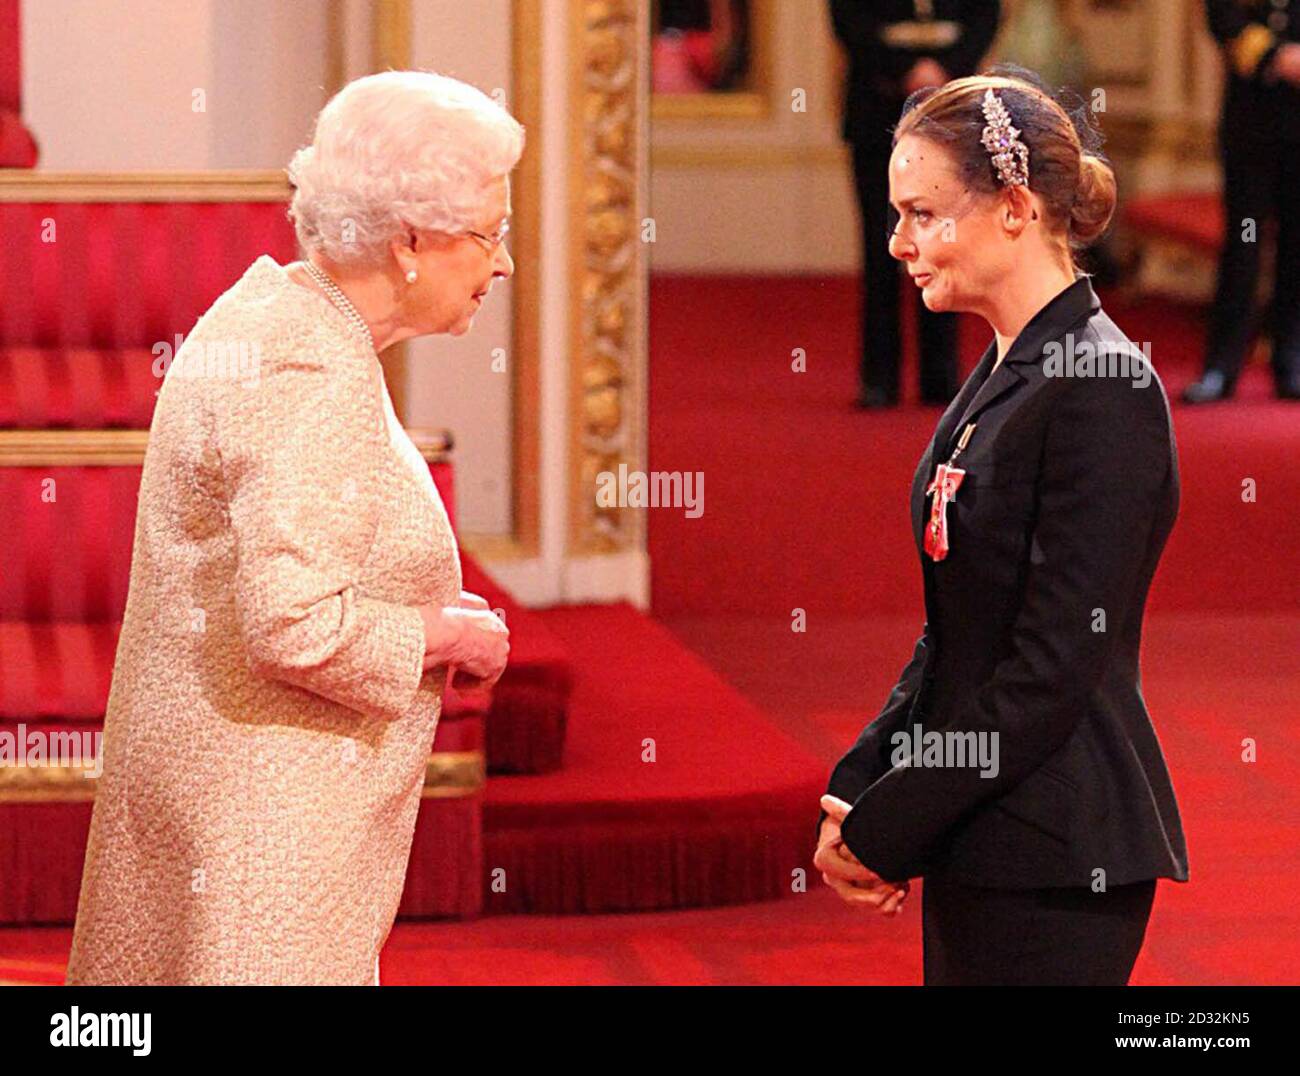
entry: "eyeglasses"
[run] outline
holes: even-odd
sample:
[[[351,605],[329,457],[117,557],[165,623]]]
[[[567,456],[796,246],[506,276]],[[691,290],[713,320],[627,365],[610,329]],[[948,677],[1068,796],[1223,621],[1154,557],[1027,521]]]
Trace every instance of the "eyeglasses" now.
[[[485,235],[476,231],[468,230],[464,234],[474,238],[482,244],[486,244],[485,248],[489,253],[496,250],[506,238],[510,229],[508,222],[502,224],[496,232],[490,235]]]

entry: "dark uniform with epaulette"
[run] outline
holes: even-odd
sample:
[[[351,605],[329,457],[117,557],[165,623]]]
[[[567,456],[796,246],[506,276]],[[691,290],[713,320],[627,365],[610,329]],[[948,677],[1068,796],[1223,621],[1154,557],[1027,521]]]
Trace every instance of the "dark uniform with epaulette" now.
[[[1279,397],[1300,398],[1300,87],[1277,77],[1272,65],[1278,50],[1288,43],[1300,42],[1300,0],[1206,0],[1210,30],[1223,49],[1228,68],[1218,139],[1223,165],[1223,183],[1227,228],[1220,260],[1204,376],[1184,392],[1187,402],[1203,402],[1231,396],[1251,341],[1253,304],[1260,267],[1259,226],[1272,217],[1278,224],[1275,279],[1270,313],[1273,375]],[[1255,222],[1254,234],[1244,236],[1247,221]]]
[[[888,203],[888,163],[892,148],[892,132],[907,96],[902,83],[916,61],[931,57],[953,78],[972,75],[996,34],[1000,12],[998,0],[830,0],[835,34],[847,50],[849,62],[842,136],[852,145],[855,180],[861,211],[864,253],[861,355],[862,404],[881,407],[898,401],[901,342],[898,263],[888,254],[887,235],[892,219]],[[922,399],[946,404],[957,391],[957,314],[929,312],[918,291]]]

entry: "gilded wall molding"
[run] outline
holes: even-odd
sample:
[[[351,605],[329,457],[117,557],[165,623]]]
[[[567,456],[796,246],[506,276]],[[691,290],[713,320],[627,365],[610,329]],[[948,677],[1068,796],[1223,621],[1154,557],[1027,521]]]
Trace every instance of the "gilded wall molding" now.
[[[411,12],[409,0],[372,0],[370,30],[371,40],[371,70],[377,72],[389,69],[405,70],[411,68]],[[379,357],[396,416],[404,426],[409,415],[408,394],[409,349],[405,340],[387,347]],[[338,28],[338,22],[330,23],[331,32]],[[332,55],[338,46],[330,45]]]
[[[23,467],[103,466],[131,466],[143,463],[149,433],[146,429],[0,429],[0,466]],[[453,444],[450,431],[413,428],[406,431],[427,462],[436,463],[450,461]]]
[[[0,203],[49,202],[288,202],[293,191],[284,172],[272,170],[212,170],[200,172],[44,172],[29,170],[0,170]]]
[[[85,765],[42,762],[38,764],[0,765],[0,803],[58,802],[63,803],[94,801],[99,776],[90,772]],[[425,776],[421,798],[459,798],[480,795],[486,783],[486,761],[483,751],[460,751],[456,752],[432,752],[427,760]]]
[[[641,6],[633,0],[571,0],[570,57],[570,230],[572,302],[570,332],[570,497],[570,551],[574,554],[624,551],[637,548],[644,525],[636,509],[596,506],[597,474],[640,465],[639,364],[643,343],[642,316],[644,277],[640,209],[641,113],[645,106],[644,70],[645,42]]]

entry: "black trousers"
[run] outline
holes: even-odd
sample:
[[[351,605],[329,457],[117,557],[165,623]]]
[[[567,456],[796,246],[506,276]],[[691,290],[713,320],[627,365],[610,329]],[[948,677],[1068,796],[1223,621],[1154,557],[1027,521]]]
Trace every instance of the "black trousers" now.
[[[892,148],[888,137],[874,141],[853,143],[853,167],[862,228],[863,270],[860,377],[863,390],[875,389],[896,400],[899,394],[899,374],[901,353],[900,300],[901,264],[888,253],[888,234],[892,221],[889,207],[888,164]],[[935,313],[926,309],[919,290],[909,283],[908,290],[914,292],[918,311],[921,395],[926,402],[947,404],[957,393],[957,314]]]
[[[1300,142],[1266,142],[1242,138],[1225,124],[1219,134],[1226,219],[1225,243],[1220,255],[1205,369],[1221,371],[1229,385],[1234,384],[1242,368],[1253,334],[1254,299],[1260,272],[1260,250],[1265,222],[1277,222],[1277,240],[1273,292],[1268,327],[1273,341],[1272,362],[1274,377],[1279,384],[1300,371]],[[1254,242],[1243,238],[1243,226],[1248,221],[1255,222]]]
[[[1100,894],[1087,887],[1010,890],[975,887],[926,878],[922,884],[924,973],[925,985],[1126,985],[1143,942],[1157,883],[1153,880],[1112,887]]]

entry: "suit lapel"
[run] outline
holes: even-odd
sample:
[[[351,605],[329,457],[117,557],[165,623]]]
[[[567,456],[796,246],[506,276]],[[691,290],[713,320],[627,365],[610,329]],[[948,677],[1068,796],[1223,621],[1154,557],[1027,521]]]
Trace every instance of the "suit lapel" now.
[[[1079,276],[1072,285],[1063,290],[1039,311],[1020,332],[1001,364],[983,381],[969,405],[961,412],[961,418],[945,430],[946,437],[938,443],[937,450],[946,460],[955,446],[955,441],[968,424],[976,421],[981,413],[1026,380],[1024,369],[1037,363],[1042,359],[1045,346],[1088,317],[1101,306],[1087,276]],[[984,358],[989,359],[996,348],[993,344]]]
[[[943,450],[951,441],[959,425],[959,420],[966,412],[974,399],[980,392],[985,383],[996,357],[996,346],[991,344],[941,419],[931,446],[933,456],[947,459]],[[931,464],[937,461],[932,457]]]
[[[943,445],[943,458],[947,459],[953,450],[961,432],[971,423],[976,422],[980,414],[999,399],[1022,383],[1025,379],[1015,366],[1004,361],[991,373],[980,387],[959,421],[949,430],[947,439]]]
[[[996,358],[996,344],[991,344],[940,420],[935,433],[927,448],[915,477],[912,493],[912,518],[914,535],[919,549],[923,548],[923,529],[927,507],[925,491],[933,474],[940,450],[951,441],[959,420],[979,392]],[[941,458],[947,460],[949,453],[945,452]]]
[[[991,406],[1027,380],[1026,374],[1017,367],[1035,364],[1042,358],[1045,345],[1092,315],[1101,306],[1087,276],[1081,275],[1036,314],[1019,334],[1001,364],[993,369],[996,359],[996,341],[989,346],[979,363],[941,419],[914,478],[911,507],[914,536],[919,549],[923,549],[923,529],[927,512],[926,488],[931,480],[937,461],[949,459],[962,430]]]

